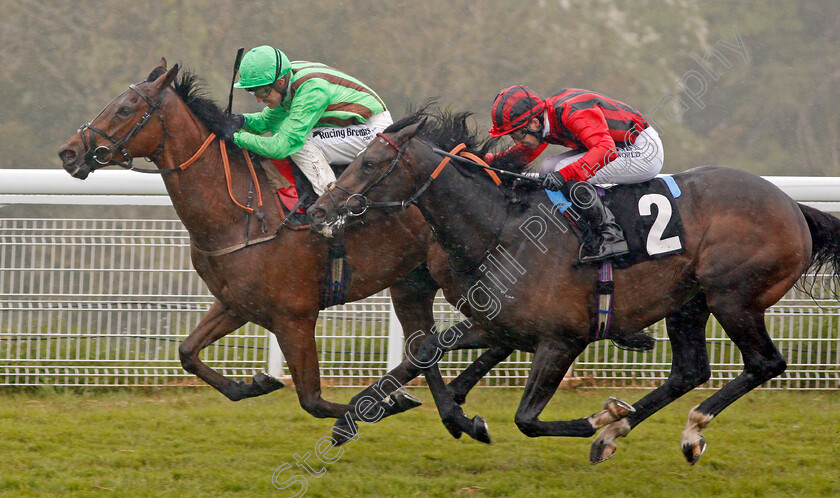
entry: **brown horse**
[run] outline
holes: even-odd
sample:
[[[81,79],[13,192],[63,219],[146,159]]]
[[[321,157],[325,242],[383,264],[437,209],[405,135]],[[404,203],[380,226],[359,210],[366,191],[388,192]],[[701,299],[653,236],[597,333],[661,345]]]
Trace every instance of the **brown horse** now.
[[[765,310],[783,297],[807,270],[829,262],[836,280],[840,266],[840,219],[798,204],[772,184],[755,175],[731,169],[712,167],[701,168],[673,176],[682,193],[676,200],[684,229],[685,252],[643,262],[615,272],[611,339],[630,346],[645,346],[644,328],[664,318],[673,354],[671,374],[665,383],[628,408],[615,403],[606,414],[569,421],[542,421],[538,418],[573,361],[594,338],[591,334],[597,267],[577,264],[578,241],[565,218],[553,216],[552,205],[542,189],[497,186],[483,170],[456,164],[448,167],[429,141],[448,151],[455,145],[439,129],[452,127],[450,115],[420,112],[388,127],[340,176],[331,197],[323,196],[308,210],[313,228],[325,228],[341,217],[347,197],[373,208],[411,200],[420,208],[446,251],[460,294],[474,297],[472,317],[498,342],[512,348],[534,352],[532,369],[514,421],[526,436],[592,436],[600,426],[608,425],[591,446],[590,461],[597,463],[615,454],[615,438],[626,436],[632,428],[669,403],[708,380],[711,371],[705,345],[705,326],[711,312],[743,354],[744,372],[690,411],[680,448],[691,465],[699,459],[706,446],[701,431],[730,404],[764,382],[784,372],[787,363],[768,336],[764,321]],[[424,370],[445,426],[470,432],[468,424],[433,369]],[[437,354],[439,346],[464,330],[428,337],[417,359],[423,363]],[[539,217],[548,229],[536,240],[521,229]],[[494,257],[497,270],[493,276],[487,270]]]
[[[337,428],[345,427],[360,418],[355,403],[368,396],[383,405],[382,416],[394,414],[420,404],[398,388],[420,373],[408,358],[390,373],[345,404],[332,403],[322,398],[314,329],[319,311],[319,294],[328,273],[328,246],[323,238],[306,230],[293,230],[283,223],[284,216],[261,168],[247,168],[247,157],[234,147],[228,160],[224,143],[214,138],[226,118],[216,104],[202,96],[194,76],[186,72],[176,83],[177,65],[167,71],[164,59],[146,79],[120,94],[58,151],[64,168],[72,175],[83,180],[96,168],[116,164],[129,168],[133,157],[149,157],[161,172],[173,206],[190,235],[192,264],[216,299],[205,316],[178,349],[183,367],[234,401],[268,393],[284,386],[281,382],[262,373],[255,375],[252,383],[235,382],[204,364],[199,357],[200,350],[251,321],[274,333],[292,375],[301,406],[315,417],[338,417]],[[358,300],[390,287],[395,310],[407,336],[419,330],[426,334],[433,328],[432,302],[439,287],[422,263],[440,266],[436,273],[445,272],[445,258],[419,211],[410,210],[371,224],[380,228],[378,237],[349,228],[345,236],[346,262],[353,270],[345,300]],[[487,370],[510,353],[508,348],[498,347],[485,354],[483,368],[470,370],[451,388],[461,399]],[[478,332],[455,347],[487,347]],[[422,341],[413,340],[408,353],[415,352]],[[346,440],[346,432],[337,434],[337,444]],[[387,404],[380,401],[394,391]]]

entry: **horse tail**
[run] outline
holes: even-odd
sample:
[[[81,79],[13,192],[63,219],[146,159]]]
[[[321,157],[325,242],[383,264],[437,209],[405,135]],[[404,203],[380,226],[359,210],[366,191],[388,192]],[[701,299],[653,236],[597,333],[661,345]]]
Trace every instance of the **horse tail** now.
[[[840,219],[816,209],[805,205],[798,204],[807,222],[812,238],[812,254],[807,273],[815,274],[824,269],[830,272],[830,277],[834,282],[835,286],[832,292],[836,297],[840,291]]]

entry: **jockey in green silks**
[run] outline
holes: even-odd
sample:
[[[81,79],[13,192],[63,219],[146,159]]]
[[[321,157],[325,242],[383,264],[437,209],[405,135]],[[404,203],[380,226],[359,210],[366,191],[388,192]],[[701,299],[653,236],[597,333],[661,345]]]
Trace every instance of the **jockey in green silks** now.
[[[300,61],[290,62],[286,55],[278,49],[264,45],[253,49],[244,55],[239,71],[240,78],[233,87],[245,89],[267,106],[259,113],[231,115],[224,127],[223,137],[239,146],[271,159],[291,158],[312,184],[316,194],[321,195],[328,184],[336,179],[330,165],[347,165],[380,132],[393,122],[384,103],[374,91],[360,81],[338,70],[320,63]]]

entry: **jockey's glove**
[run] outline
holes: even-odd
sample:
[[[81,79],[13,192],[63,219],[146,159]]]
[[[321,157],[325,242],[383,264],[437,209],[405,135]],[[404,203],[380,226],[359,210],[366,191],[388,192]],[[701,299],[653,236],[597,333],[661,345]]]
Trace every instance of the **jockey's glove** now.
[[[543,178],[542,183],[542,188],[552,191],[560,191],[564,186],[566,182],[563,176],[558,172],[551,172]]]
[[[245,119],[244,115],[240,114],[233,114],[227,118],[222,128],[222,138],[228,141],[232,142],[234,133],[240,130],[245,124]]]

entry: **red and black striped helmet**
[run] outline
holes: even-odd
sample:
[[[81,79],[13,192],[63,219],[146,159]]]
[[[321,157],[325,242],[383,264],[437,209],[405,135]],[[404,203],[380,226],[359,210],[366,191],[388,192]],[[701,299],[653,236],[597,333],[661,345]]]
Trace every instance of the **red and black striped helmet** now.
[[[541,114],[545,107],[545,101],[535,92],[526,86],[516,85],[501,91],[495,99],[491,111],[492,127],[489,131],[490,135],[496,137],[502,136],[526,125],[532,118]]]

